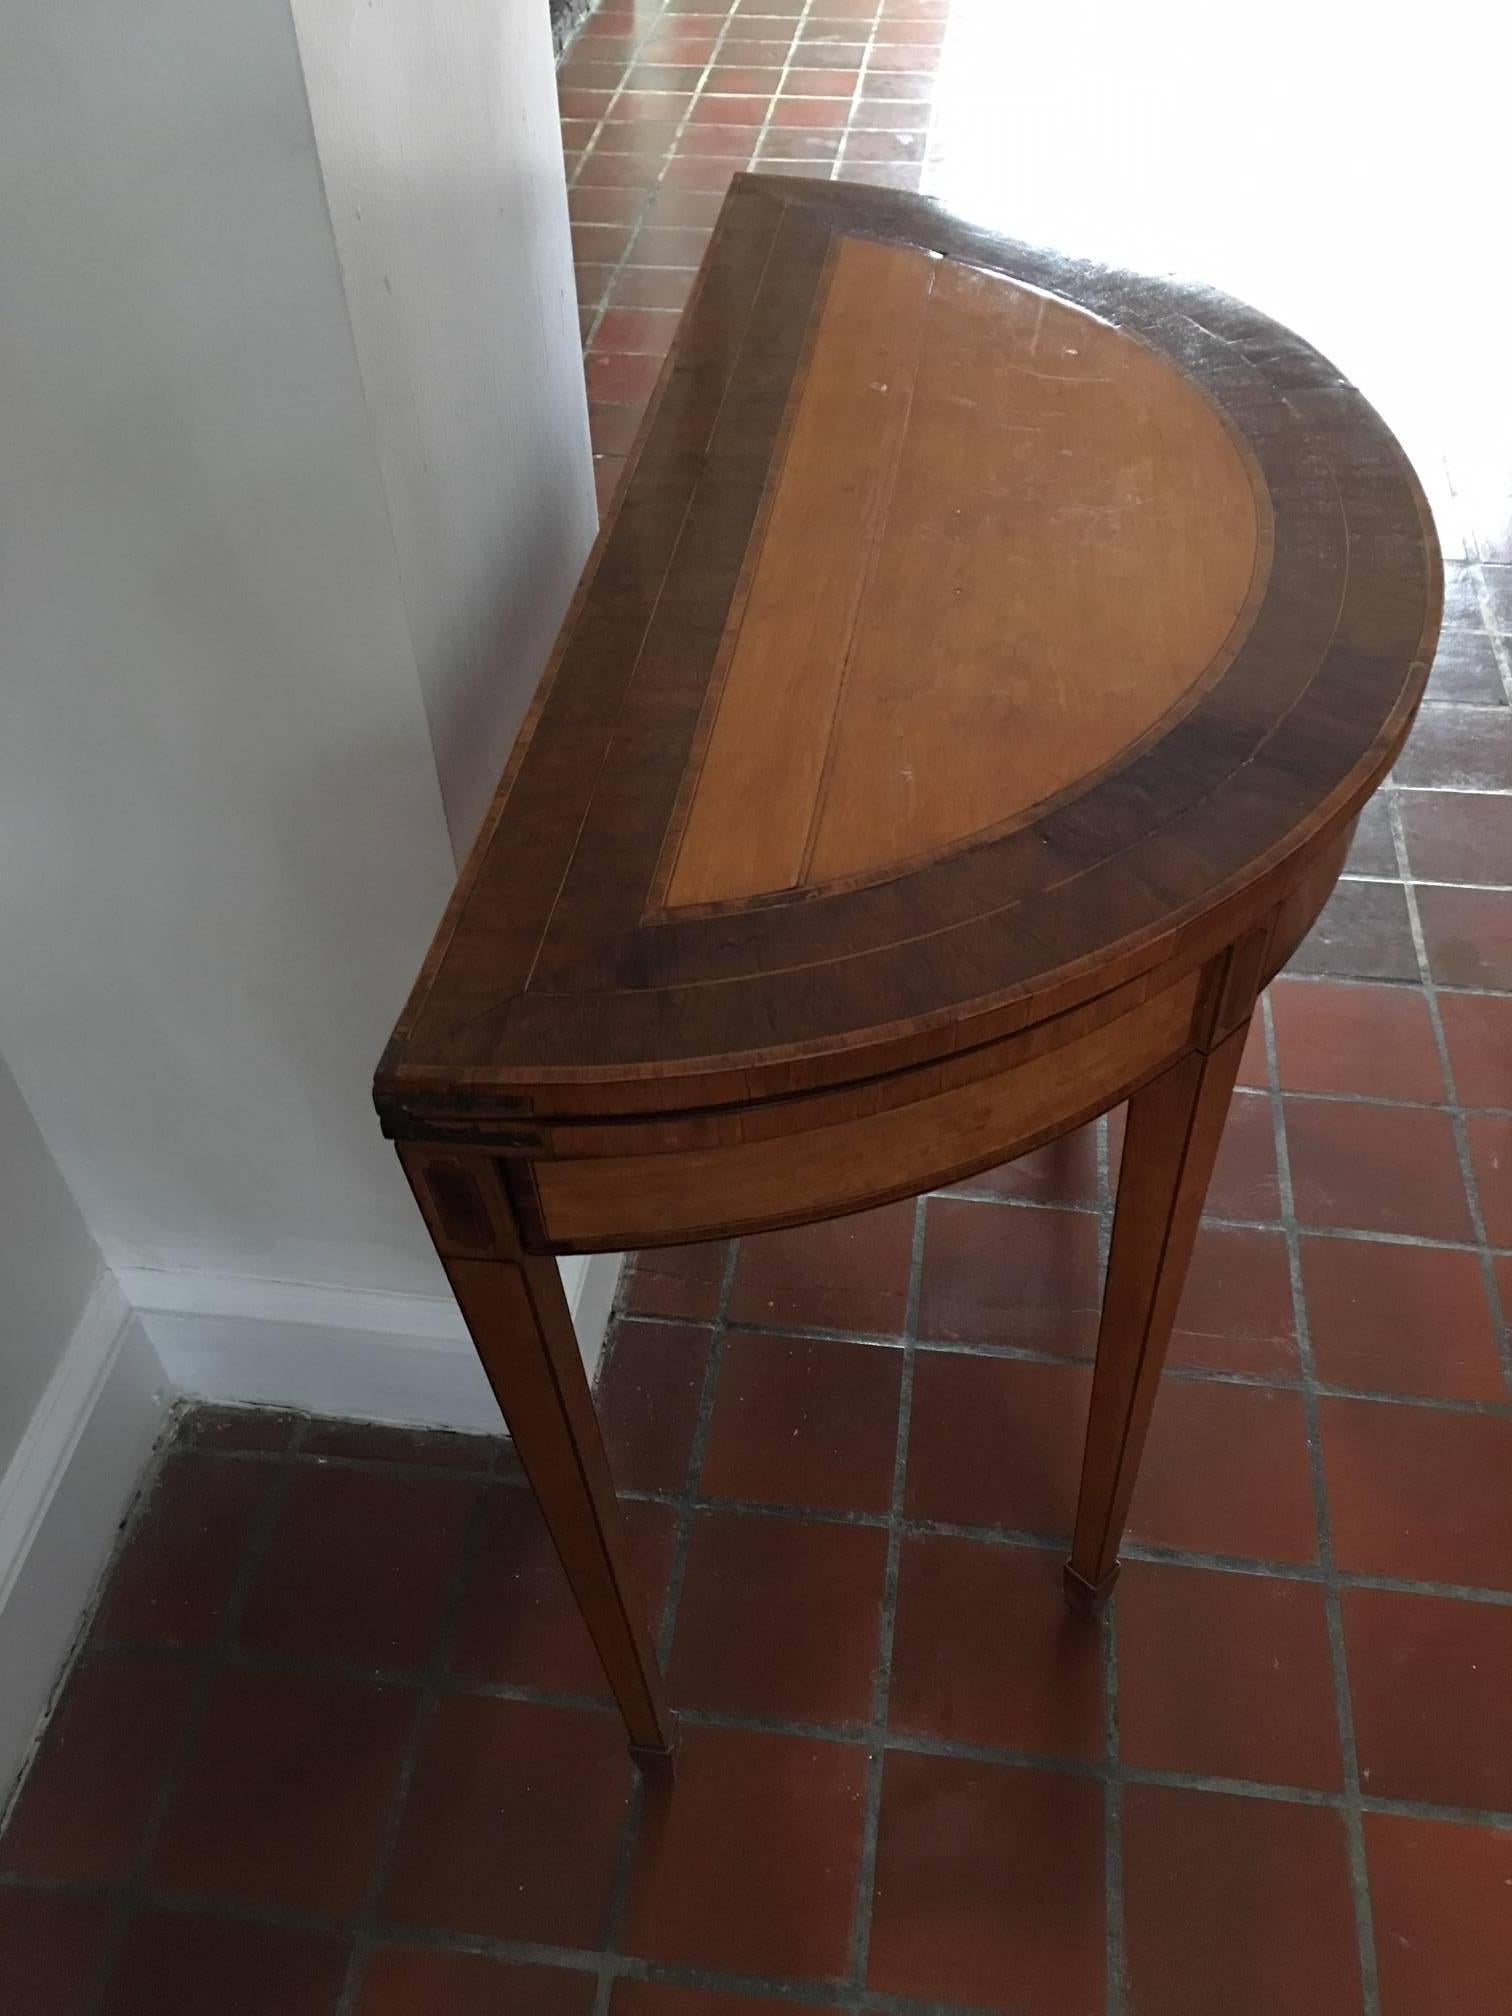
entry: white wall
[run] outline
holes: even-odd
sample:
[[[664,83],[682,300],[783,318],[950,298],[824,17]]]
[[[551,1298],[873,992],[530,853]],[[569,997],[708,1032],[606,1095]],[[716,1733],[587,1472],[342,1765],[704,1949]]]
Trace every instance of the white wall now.
[[[0,1061],[0,1801],[25,1750],[92,1589],[109,1555],[116,1528],[162,1417],[166,1398],[159,1365],[127,1308],[10,1074]]]
[[[47,1149],[11,1075],[0,1058],[0,1476],[13,1459],[62,1353],[103,1273],[103,1261],[78,1208]]]
[[[415,1288],[435,1281],[406,1191],[371,1125],[366,1080],[450,882],[452,862],[289,16],[274,6],[208,10],[189,0],[18,0],[4,29],[0,237],[0,482],[5,540],[0,645],[9,709],[0,749],[0,1041],[110,1261]]]
[[[398,552],[400,572],[451,830],[460,855],[474,834],[592,540],[596,516],[548,10],[544,0],[467,0],[374,7],[366,0],[292,0],[318,146]]]
[[[208,9],[192,0],[12,0],[0,26],[0,672],[7,705],[0,749],[0,1044],[93,1234],[176,1376],[223,1393],[304,1401],[311,1329],[342,1341],[318,1389],[364,1412],[361,1341],[370,1335],[463,1353],[420,1221],[370,1110],[369,1075],[448,893],[455,863],[564,605],[592,529],[592,489],[544,8],[525,0],[454,0],[434,41],[424,0],[392,0],[382,11],[299,0],[327,161],[321,160],[294,21],[282,5]],[[489,1404],[471,1358],[455,1372],[472,1406]],[[266,1392],[276,1360],[296,1390]]]

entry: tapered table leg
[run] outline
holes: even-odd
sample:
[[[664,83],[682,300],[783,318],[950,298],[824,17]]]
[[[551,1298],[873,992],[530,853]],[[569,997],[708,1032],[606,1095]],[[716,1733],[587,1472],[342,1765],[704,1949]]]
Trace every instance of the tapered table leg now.
[[[523,1252],[501,1185],[487,1165],[405,1149],[400,1154],[436,1242],[447,1274],[625,1723],[633,1752],[641,1763],[665,1765],[671,1758],[675,1732],[652,1645],[628,1569],[620,1513],[593,1401],[555,1259]]]
[[[1072,1551],[1065,1578],[1068,1598],[1082,1608],[1104,1601],[1116,1580],[1120,1545],[1157,1390],[1248,1028],[1249,1017],[1210,1053],[1192,1053],[1135,1093],[1129,1106]]]

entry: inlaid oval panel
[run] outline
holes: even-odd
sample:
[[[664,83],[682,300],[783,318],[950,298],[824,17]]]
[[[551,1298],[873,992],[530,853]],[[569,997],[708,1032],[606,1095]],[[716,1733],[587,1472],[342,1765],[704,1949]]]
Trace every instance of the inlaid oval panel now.
[[[880,876],[1009,825],[1072,785],[1085,785],[1195,696],[1229,663],[1262,596],[1271,546],[1265,489],[1219,411],[1171,362],[1075,305],[1023,283],[915,248],[840,238],[714,675],[664,865],[663,904],[671,911]]]

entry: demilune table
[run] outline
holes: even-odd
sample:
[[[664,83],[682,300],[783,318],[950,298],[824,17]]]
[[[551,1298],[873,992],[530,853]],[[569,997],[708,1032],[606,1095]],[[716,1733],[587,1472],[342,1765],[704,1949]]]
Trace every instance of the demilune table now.
[[[667,1756],[674,1728],[627,1571],[614,1490],[554,1256],[699,1241],[822,1219],[937,1187],[1032,1150],[1127,1098],[1129,1106],[1067,1591],[1088,1606],[1106,1596],[1211,1169],[1256,996],[1306,934],[1340,873],[1357,816],[1402,749],[1434,655],[1442,572],[1427,506],[1400,448],[1364,399],[1310,346],[1264,316],[1210,291],[1106,270],[1006,241],[923,200],[874,187],[737,175],[648,417],[492,806],[377,1076],[376,1094],[640,1756]]]

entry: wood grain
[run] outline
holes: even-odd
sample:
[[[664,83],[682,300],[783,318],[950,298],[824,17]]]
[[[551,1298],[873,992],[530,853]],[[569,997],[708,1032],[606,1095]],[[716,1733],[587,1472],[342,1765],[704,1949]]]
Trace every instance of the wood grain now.
[[[1437,634],[1443,574],[1425,502],[1400,449],[1357,391],[1291,331],[1213,293],[1100,269],[1005,240],[897,191],[736,176],[656,400],[492,809],[378,1072],[375,1090],[638,1748],[665,1760],[673,1729],[623,1556],[611,1484],[552,1254],[685,1241],[808,1222],[932,1187],[1019,1154],[1131,1096],[1069,1589],[1088,1603],[1106,1591],[1256,990],[1288,959],[1336,883],[1359,812],[1397,757],[1420,701]]]
[[[856,623],[879,563],[879,548],[896,484],[936,261],[920,254],[849,239],[839,249],[787,449],[777,473],[749,596],[731,613],[730,661],[665,901],[677,907],[789,888],[802,879]]]
[[[600,1118],[753,1102],[862,1081],[971,1048],[1157,971],[1191,971],[1300,885],[1385,776],[1413,720],[1436,635],[1442,580],[1431,528],[1413,473],[1378,418],[1324,358],[1261,314],[1208,292],[1104,270],[1004,240],[897,191],[738,176],[645,432],[560,640],[546,684],[378,1074],[378,1108],[396,1136],[484,1116]],[[894,392],[916,361],[905,424]],[[867,335],[863,296],[887,307]]]

